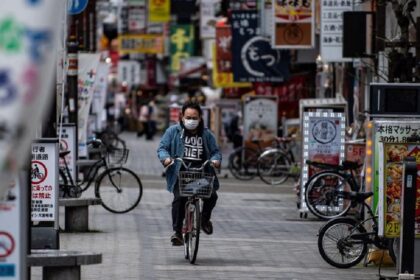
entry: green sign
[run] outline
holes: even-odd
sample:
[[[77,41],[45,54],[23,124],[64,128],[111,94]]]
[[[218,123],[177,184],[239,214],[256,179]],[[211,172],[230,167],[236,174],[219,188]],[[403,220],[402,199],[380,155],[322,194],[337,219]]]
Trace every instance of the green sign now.
[[[174,72],[179,71],[181,67],[181,60],[187,58],[191,57],[194,53],[194,29],[193,25],[187,24],[182,25],[172,25],[170,29],[170,60],[171,58],[170,67],[171,71]]]

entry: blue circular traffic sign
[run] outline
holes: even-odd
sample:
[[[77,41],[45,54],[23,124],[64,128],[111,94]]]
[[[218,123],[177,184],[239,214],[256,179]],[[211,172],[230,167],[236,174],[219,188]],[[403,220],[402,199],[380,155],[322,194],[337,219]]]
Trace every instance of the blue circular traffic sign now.
[[[81,13],[86,7],[88,3],[88,0],[68,0],[68,14],[73,15]]]

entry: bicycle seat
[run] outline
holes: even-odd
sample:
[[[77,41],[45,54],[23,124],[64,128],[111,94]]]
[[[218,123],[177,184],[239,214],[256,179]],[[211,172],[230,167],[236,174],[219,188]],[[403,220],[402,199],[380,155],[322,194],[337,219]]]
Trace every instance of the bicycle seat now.
[[[64,152],[60,152],[59,155],[60,158],[63,158],[67,155],[71,153],[71,151],[62,151]]]
[[[362,203],[368,198],[370,197],[375,193],[371,192],[355,192],[351,191],[353,192],[349,192],[349,196],[351,200],[356,201],[360,203]]]

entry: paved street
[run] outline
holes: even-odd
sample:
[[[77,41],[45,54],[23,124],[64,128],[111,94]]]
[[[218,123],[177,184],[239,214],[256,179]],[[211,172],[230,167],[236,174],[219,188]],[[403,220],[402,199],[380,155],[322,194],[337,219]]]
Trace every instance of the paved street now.
[[[214,227],[214,235],[201,235],[197,264],[191,266],[183,257],[183,247],[172,247],[170,243],[171,227],[170,210],[172,195],[165,190],[161,169],[155,155],[157,141],[146,142],[130,134],[125,136],[132,150],[129,165],[140,174],[147,174],[141,176],[144,188],[144,195],[138,208],[128,214],[118,215],[109,213],[100,206],[92,207],[90,225],[92,232],[79,234],[69,233],[61,233],[61,248],[86,251],[101,252],[103,256],[103,264],[82,267],[82,279],[128,279],[287,279],[291,280],[320,279],[377,279],[378,267],[370,265],[366,268],[361,265],[351,269],[343,270],[335,269],[324,262],[319,255],[316,243],[316,233],[323,223],[310,217],[306,220],[300,219],[296,207],[295,195],[292,190],[292,182],[280,187],[265,186],[257,179],[250,182],[240,182],[230,178],[221,178],[222,186],[213,219]],[[40,279],[41,269],[32,269],[32,279]],[[393,268],[385,268],[387,274],[393,274]]]

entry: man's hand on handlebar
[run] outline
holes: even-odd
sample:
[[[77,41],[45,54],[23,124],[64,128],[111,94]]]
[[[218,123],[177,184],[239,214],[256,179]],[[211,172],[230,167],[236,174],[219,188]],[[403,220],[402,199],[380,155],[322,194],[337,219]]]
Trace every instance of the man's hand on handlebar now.
[[[220,168],[220,161],[216,160],[212,160],[211,163],[212,164],[214,168]]]
[[[171,158],[166,158],[163,162],[163,164],[165,168],[171,166],[169,165],[173,164],[174,160]]]

